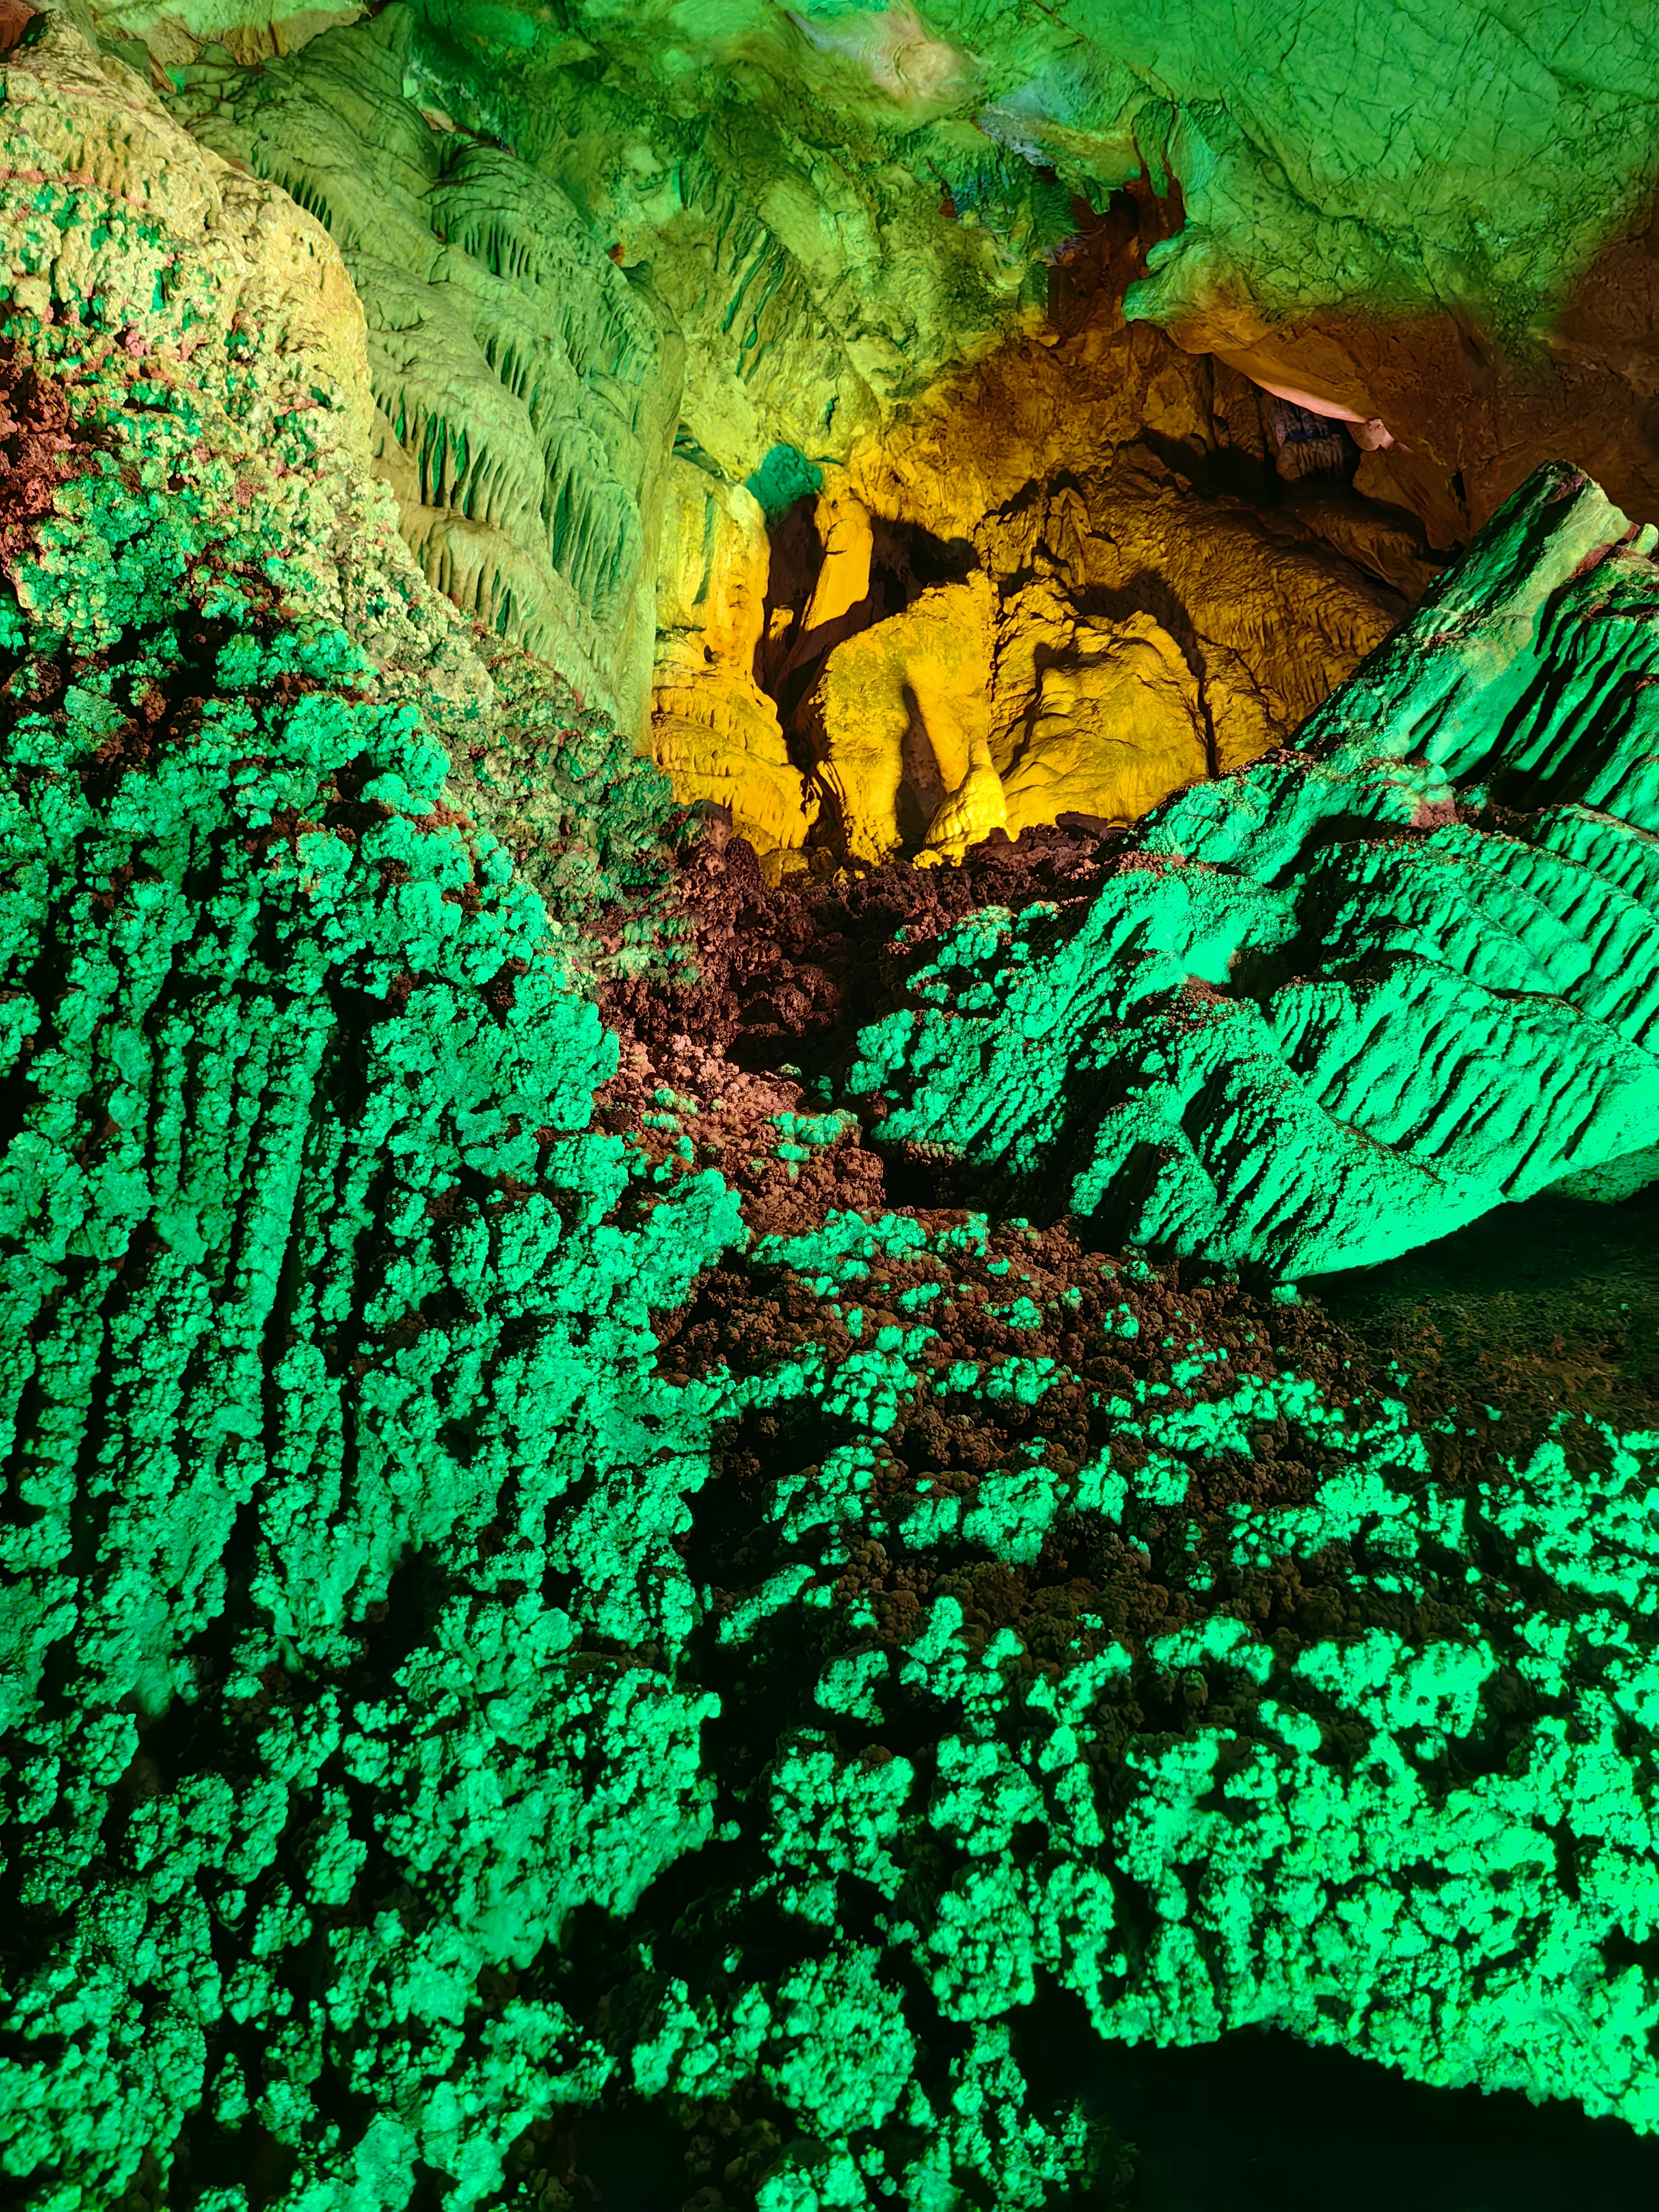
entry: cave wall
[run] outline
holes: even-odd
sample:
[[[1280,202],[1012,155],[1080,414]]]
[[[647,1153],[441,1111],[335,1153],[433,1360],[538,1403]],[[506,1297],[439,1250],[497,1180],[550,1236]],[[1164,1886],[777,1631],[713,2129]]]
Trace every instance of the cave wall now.
[[[1170,0],[1127,17],[1091,4],[1030,17],[959,0],[929,8],[776,9],[760,0],[728,0],[697,17],[599,0],[542,16],[418,2],[431,65],[489,129],[556,178],[629,258],[649,259],[684,325],[710,340],[736,312],[745,348],[736,363],[707,343],[708,452],[739,477],[753,466],[769,410],[778,434],[811,454],[833,449],[1042,297],[1039,264],[1076,227],[1070,204],[1140,181],[1168,204],[1168,227],[1129,295],[1130,316],[1361,421],[1380,417],[1407,451],[1367,472],[1463,539],[1572,427],[1579,459],[1644,518],[1653,503],[1651,232],[1659,48],[1647,17],[1614,3],[1572,11],[1538,0],[1512,10],[1460,0],[1423,17],[1309,0],[1291,10]]]
[[[469,615],[547,657],[655,752],[684,799],[726,808],[774,868],[902,850],[953,856],[970,838],[1066,811],[1127,819],[1194,773],[1213,774],[1287,736],[1531,469],[1570,447],[1638,521],[1659,500],[1649,415],[1659,300],[1650,249],[1659,51],[1639,19],[1506,15],[1462,0],[1424,23],[1310,1],[1293,18],[1172,0],[1127,22],[1087,8],[1031,21],[961,5],[785,10],[732,0],[697,17],[590,3],[538,14],[402,0],[364,19],[139,1],[98,15],[106,43],[143,64],[204,141],[290,189],[337,236],[368,310],[378,457],[423,571]],[[930,601],[945,629],[962,613],[993,708],[983,732],[951,708],[917,595],[964,586],[963,575],[908,576],[902,533],[970,545],[993,603]],[[1147,439],[1157,506],[1112,457]],[[885,732],[866,757],[832,726],[870,712]],[[854,634],[904,617],[918,636],[855,647]],[[1123,743],[1164,762],[1158,774],[1112,769]],[[792,520],[780,480],[820,503]],[[858,580],[866,514],[875,574]]]
[[[684,350],[645,289],[616,266],[559,188],[506,148],[460,128],[422,96],[415,63],[416,21],[396,5],[366,23],[320,34],[296,55],[246,72],[228,63],[195,65],[173,103],[204,143],[278,184],[324,223],[339,245],[367,313],[377,467],[397,495],[404,536],[429,579],[470,617],[545,659],[629,727],[642,715],[653,644],[656,539],[666,464],[678,414]]]

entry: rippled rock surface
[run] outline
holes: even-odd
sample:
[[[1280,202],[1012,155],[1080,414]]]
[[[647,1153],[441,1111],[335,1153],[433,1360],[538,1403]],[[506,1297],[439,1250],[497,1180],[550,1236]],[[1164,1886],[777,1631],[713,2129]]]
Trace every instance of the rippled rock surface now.
[[[1291,749],[1194,787],[1129,843],[1088,826],[965,846],[959,865],[774,884],[724,822],[692,844],[630,733],[433,587],[375,474],[369,339],[338,244],[318,219],[191,137],[130,67],[56,15],[6,24],[0,209],[12,263],[0,352],[0,2172],[29,2212],[571,2212],[606,2130],[708,2212],[1017,2212],[1127,2184],[1128,2147],[1044,2071],[1043,2048],[1200,2040],[1261,2021],[1443,2083],[1514,2087],[1659,2132],[1656,1290],[1636,1266],[1534,1291],[1533,1336],[1376,1330],[1178,1262],[1087,1248],[1065,1207],[1124,1191],[1149,1233],[1297,1271],[1418,1192],[1425,1224],[1529,1188],[1633,1185],[1649,1146],[1650,544],[1571,471],[1547,475]],[[665,597],[732,647],[713,682],[680,623],[686,727],[743,736],[757,605],[687,556]],[[813,46],[872,77],[951,88],[955,64],[896,12]],[[1038,1227],[917,1190],[927,1159],[970,1178],[1064,1186]],[[1361,1110],[1429,1113],[1419,1138],[1362,1133]],[[831,1079],[864,1030],[856,1114]]]
[[[1659,579],[1651,528],[1637,531],[1577,471],[1541,471],[1492,523],[1431,599],[1304,728],[1293,746],[1235,776],[1190,789],[1151,817],[1086,909],[1051,902],[976,914],[922,947],[898,1012],[864,1031],[850,1092],[890,1098],[882,1140],[921,1144],[1019,1175],[1065,1167],[1075,1209],[1146,1248],[1305,1275],[1388,1257],[1552,1186],[1613,1198],[1639,1188],[1659,1167],[1659,797],[1653,681],[1659,661]]]

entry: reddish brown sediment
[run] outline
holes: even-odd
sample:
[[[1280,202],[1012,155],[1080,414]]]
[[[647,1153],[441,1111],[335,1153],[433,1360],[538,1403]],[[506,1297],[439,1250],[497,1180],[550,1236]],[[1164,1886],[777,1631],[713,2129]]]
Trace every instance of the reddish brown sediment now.
[[[18,556],[33,545],[33,526],[51,511],[58,487],[86,465],[100,435],[83,418],[73,421],[69,396],[61,381],[40,373],[14,340],[0,341],[0,573],[14,582]]]

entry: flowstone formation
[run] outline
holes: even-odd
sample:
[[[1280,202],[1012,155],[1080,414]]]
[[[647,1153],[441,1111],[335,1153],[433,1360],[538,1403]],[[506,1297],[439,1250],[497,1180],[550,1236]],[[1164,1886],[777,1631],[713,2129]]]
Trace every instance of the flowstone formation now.
[[[1535,1189],[1627,1204],[1656,1161],[1653,542],[1573,469],[1538,476],[1428,598],[1422,541],[1308,474],[1243,380],[1088,319],[997,341],[963,383],[906,386],[901,253],[911,186],[890,175],[862,320],[813,325],[759,228],[811,239],[816,198],[737,200],[742,151],[686,94],[683,243],[728,204],[755,355],[751,445],[826,346],[861,352],[870,404],[844,451],[715,456],[687,427],[738,373],[688,314],[677,403],[672,267],[631,278],[605,247],[613,206],[550,155],[591,95],[587,159],[638,91],[510,11],[454,24],[444,98],[405,26],[338,25],[269,71],[209,53],[154,89],[136,39],[52,11],[3,25],[0,182],[10,295],[0,335],[0,851],[3,855],[0,1611],[0,2173],[31,2212],[572,2212],[616,2146],[701,2212],[1018,2212],[1122,2200],[1134,2154],[1087,2075],[1096,2053],[1269,2024],[1437,2083],[1518,2088],[1659,2134],[1659,1571],[1653,1289],[1544,1301],[1552,1343],[1334,1316],[1285,1279],[1431,1236]],[[938,32],[893,10],[797,24],[817,83],[943,114],[969,80]],[[784,819],[799,712],[840,847],[707,805],[690,817],[641,746],[653,627],[659,729],[692,752],[708,730],[769,770],[740,783]],[[1164,735],[1094,808],[1072,805],[1116,686],[1159,701]],[[517,36],[544,135],[487,132],[477,55]],[[1073,475],[1029,423],[1001,477],[984,422],[1092,390]],[[483,362],[523,414],[428,410],[411,450],[388,406]],[[123,20],[189,54],[216,27],[257,61],[315,17]],[[311,211],[209,138],[376,184]],[[938,359],[994,325],[988,247],[968,242]],[[421,139],[374,135],[397,59]],[[556,539],[563,483],[619,532]],[[925,457],[983,407],[954,480]],[[397,289],[433,345],[391,350]],[[410,453],[430,456],[447,504],[410,498]],[[765,365],[773,308],[799,349]],[[433,562],[440,525],[480,566]],[[674,76],[660,36],[630,65]]]
[[[1625,1196],[1659,1171],[1659,804],[1650,697],[1659,653],[1659,579],[1653,526],[1637,530],[1577,472],[1556,469],[1517,494],[1428,605],[1300,732],[1293,748],[1224,783],[1197,786],[1152,816],[1085,912],[1049,902],[979,910],[933,939],[907,933],[903,1004],[861,1033],[848,1093],[882,1101],[884,1141],[922,1143],[1019,1176],[1071,1174],[1070,1204],[1138,1246],[1302,1275],[1391,1257],[1502,1204],[1562,1184],[1586,1195]]]
[[[318,37],[298,56],[253,70],[196,66],[174,104],[204,142],[280,185],[329,228],[368,312],[377,470],[397,492],[404,534],[431,582],[481,624],[536,652],[630,731],[641,716],[652,650],[658,493],[679,408],[683,350],[597,242],[570,199],[513,152],[424,105],[412,15],[395,5],[352,34]]]
[[[1649,391],[1658,313],[1652,226],[1659,44],[1641,9],[1462,0],[1418,15],[1304,0],[1291,7],[1165,0],[1128,14],[1094,0],[1012,8],[971,0],[865,6],[838,0],[721,0],[691,14],[660,0],[570,0],[537,9],[409,0],[420,24],[421,75],[434,110],[538,158],[632,263],[647,264],[690,340],[698,390],[687,421],[720,469],[743,482],[775,440],[821,460],[922,386],[942,365],[1042,301],[1044,261],[1121,187],[1145,187],[1169,215],[1128,298],[1128,313],[1365,439],[1366,488],[1462,538],[1565,442],[1622,505],[1644,512],[1659,495]],[[118,0],[99,20],[174,72],[282,54],[331,19],[265,0]],[[325,34],[347,42],[378,35],[361,21]]]

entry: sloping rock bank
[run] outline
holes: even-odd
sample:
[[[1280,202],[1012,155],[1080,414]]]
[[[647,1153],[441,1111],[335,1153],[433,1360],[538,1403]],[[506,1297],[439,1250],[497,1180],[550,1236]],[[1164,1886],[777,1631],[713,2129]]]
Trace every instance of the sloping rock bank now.
[[[464,622],[416,568],[371,476],[367,341],[337,250],[320,226],[179,131],[129,70],[51,19],[6,61],[0,209],[16,269],[0,348],[0,2173],[30,2212],[572,2212],[594,2113],[675,2130],[698,2212],[1028,2212],[1073,2189],[1112,2200],[1122,2148],[1047,2088],[1029,2032],[1188,2042],[1263,2019],[1442,2082],[1508,2083],[1659,2130],[1656,1438],[1651,1401],[1462,1367],[1417,1382],[1322,1312],[956,1207],[897,1205],[855,1115],[813,1109],[781,1054],[815,995],[787,902],[735,842],[685,872],[744,921],[694,998],[666,988],[666,793],[546,668]],[[1569,864],[1504,821],[1588,825],[1571,926],[1594,953],[1544,991],[1485,981],[1498,1007],[1553,1006],[1567,1036],[1638,1036],[1645,944],[1599,921],[1639,879],[1650,566],[1589,488],[1563,474],[1518,506],[1431,614],[1363,672],[1306,751],[1203,792],[1160,816],[1135,848],[1054,831],[905,881],[913,921],[963,924],[993,875],[1050,884],[1054,923],[1139,894],[1139,957],[1178,971],[1133,1023],[1183,1046],[1238,979],[1183,921],[1214,887],[1219,942],[1296,944],[1323,851],[1399,869],[1442,836]],[[900,952],[884,978],[998,1064],[995,975],[945,1023]],[[1445,973],[1498,974],[1486,909],[1436,939]],[[1589,1111],[1552,1174],[1622,1158]],[[839,885],[849,923],[897,891]],[[606,1032],[596,978],[635,1033]],[[899,1054],[893,1113],[918,1097]]]
[[[1616,1198],[1659,1169],[1659,771],[1655,755],[1659,586],[1652,528],[1636,531],[1579,472],[1553,465],[1517,493],[1421,610],[1304,726],[1293,746],[1170,800],[1127,843],[1091,902],[985,908],[938,933],[908,933],[898,1006],[863,1030],[845,1093],[884,1104],[878,1135],[1017,1176],[1064,1170],[1073,1207],[1133,1244],[1300,1276],[1386,1258],[1547,1188]]]

